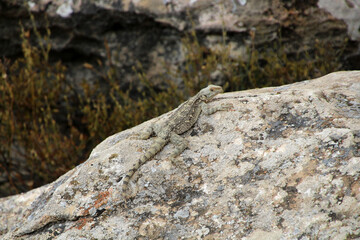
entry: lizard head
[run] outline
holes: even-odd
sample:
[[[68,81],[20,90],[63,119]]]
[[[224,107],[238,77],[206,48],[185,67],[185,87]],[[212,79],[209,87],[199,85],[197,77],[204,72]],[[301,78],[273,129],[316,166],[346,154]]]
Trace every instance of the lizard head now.
[[[209,86],[200,90],[198,94],[200,99],[206,102],[207,102],[213,99],[217,94],[222,93],[223,93],[223,91],[222,87],[214,85],[209,85]]]

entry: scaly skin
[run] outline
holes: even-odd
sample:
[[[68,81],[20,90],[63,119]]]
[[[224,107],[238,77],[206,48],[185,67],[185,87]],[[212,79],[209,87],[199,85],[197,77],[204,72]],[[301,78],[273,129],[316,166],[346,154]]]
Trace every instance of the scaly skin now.
[[[148,138],[154,132],[157,136],[150,147],[131,168],[124,177],[123,182],[122,191],[124,198],[128,198],[128,185],[135,172],[145,163],[153,157],[166,146],[165,145],[170,141],[177,147],[171,156],[174,158],[182,152],[187,146],[187,142],[181,137],[179,135],[189,130],[196,122],[201,112],[207,114],[211,114],[220,110],[227,110],[233,106],[231,105],[220,106],[209,109],[206,104],[208,102],[213,99],[216,95],[223,92],[223,89],[219,86],[213,85],[209,85],[194,96],[179,106],[166,121],[158,125],[153,126],[144,133],[144,138]]]

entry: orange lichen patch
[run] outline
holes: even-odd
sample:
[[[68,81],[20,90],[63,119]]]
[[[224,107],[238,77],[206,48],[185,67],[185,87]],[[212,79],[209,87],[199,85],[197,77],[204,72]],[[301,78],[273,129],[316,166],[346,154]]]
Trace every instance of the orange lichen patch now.
[[[108,198],[110,195],[110,191],[103,191],[105,192],[100,192],[95,201],[94,207],[97,208],[99,208],[108,202]]]
[[[95,197],[95,201],[93,206],[90,207],[85,209],[82,206],[81,209],[83,209],[83,216],[86,216],[90,214],[90,209],[94,209],[93,208],[97,209],[101,207],[107,203],[112,191],[110,188],[109,190],[102,192],[101,192]],[[72,227],[74,227],[80,230],[89,222],[91,222],[95,220],[91,217],[85,217],[76,221],[75,225]]]
[[[93,222],[93,218],[92,217],[88,217],[86,218],[82,218],[77,221],[73,227],[78,228],[76,229],[81,230],[87,223],[92,222]]]
[[[112,189],[109,189],[109,190],[101,192],[95,197],[94,205],[91,206],[85,209],[86,208],[81,207],[81,208],[83,211],[83,216],[89,215],[89,213],[90,209],[94,208],[97,209],[101,207],[107,203],[110,195],[111,195]]]

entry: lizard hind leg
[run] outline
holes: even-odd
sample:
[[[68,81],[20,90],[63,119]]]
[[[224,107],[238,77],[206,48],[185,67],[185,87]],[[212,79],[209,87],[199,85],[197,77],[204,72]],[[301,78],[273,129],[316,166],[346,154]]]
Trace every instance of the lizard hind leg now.
[[[150,138],[150,137],[153,133],[153,127],[151,126],[147,128],[138,134],[139,139],[145,140]]]
[[[130,181],[132,177],[135,173],[140,167],[154,156],[165,146],[168,141],[168,140],[157,137],[156,136],[153,143],[147,151],[142,155],[138,161],[133,164],[131,168],[126,174],[123,180],[122,191],[123,196],[126,198],[128,197],[129,190],[128,186]]]

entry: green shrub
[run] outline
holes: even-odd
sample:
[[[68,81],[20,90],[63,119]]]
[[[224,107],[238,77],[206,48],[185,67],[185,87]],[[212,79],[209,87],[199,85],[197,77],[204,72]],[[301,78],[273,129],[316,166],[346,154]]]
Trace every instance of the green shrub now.
[[[282,85],[319,77],[331,72],[337,71],[342,69],[341,58],[346,45],[346,39],[343,48],[336,50],[329,44],[325,44],[317,41],[315,45],[315,51],[312,53],[307,52],[299,53],[294,56],[287,54],[285,48],[281,43],[281,37],[276,41],[265,46],[261,51],[254,46],[255,32],[250,33],[252,40],[251,46],[247,48],[247,59],[243,60],[241,56],[235,58],[231,56],[231,46],[226,43],[227,35],[225,31],[223,33],[223,41],[222,46],[218,49],[212,50],[200,44],[194,29],[182,40],[187,52],[185,64],[184,68],[175,72],[170,72],[174,77],[183,79],[187,88],[197,91],[208,84],[211,78],[211,74],[216,71],[220,72],[223,84],[227,91],[236,91],[254,88]]]
[[[83,140],[84,136],[72,125],[69,118],[69,123],[61,124],[56,120],[58,115],[65,114],[60,112],[63,103],[67,101],[69,89],[65,81],[65,68],[60,62],[52,65],[48,63],[48,56],[50,49],[49,39],[50,31],[41,39],[46,43],[37,47],[31,46],[29,41],[30,31],[21,30],[23,56],[12,63],[6,59],[0,62],[0,137],[0,167],[5,173],[10,186],[11,193],[15,193],[33,188],[53,180],[75,166],[79,161],[79,154],[83,151],[85,144]],[[39,34],[36,30],[34,34]]]

